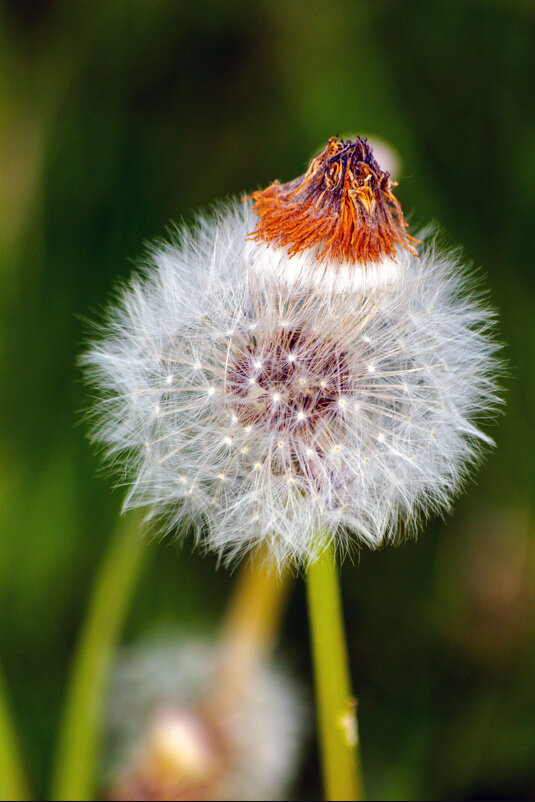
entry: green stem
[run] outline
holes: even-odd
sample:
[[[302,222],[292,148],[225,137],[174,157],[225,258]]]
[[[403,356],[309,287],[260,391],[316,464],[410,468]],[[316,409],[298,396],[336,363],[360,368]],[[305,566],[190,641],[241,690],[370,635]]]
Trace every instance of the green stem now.
[[[289,574],[282,575],[266,561],[266,555],[263,550],[253,555],[241,569],[232,591],[221,628],[219,665],[216,686],[213,690],[216,701],[227,705],[235,703],[236,698],[241,699],[247,692],[248,683],[254,679],[259,664],[269,656],[277,636],[291,582]]]
[[[112,537],[106,554],[98,572],[87,615],[74,658],[70,684],[58,741],[51,797],[55,800],[95,800],[93,787],[95,764],[101,727],[105,686],[116,646],[140,569],[143,546],[138,516],[131,514],[120,522]]]
[[[27,800],[31,798],[28,784],[26,779],[17,737],[10,713],[5,683],[2,674],[0,674],[0,800]]]
[[[308,567],[307,589],[318,716],[319,735],[325,790],[327,800],[359,800],[363,798],[355,707],[356,703],[351,693],[350,677],[339,584],[339,573],[332,545],[330,545],[315,562]]]

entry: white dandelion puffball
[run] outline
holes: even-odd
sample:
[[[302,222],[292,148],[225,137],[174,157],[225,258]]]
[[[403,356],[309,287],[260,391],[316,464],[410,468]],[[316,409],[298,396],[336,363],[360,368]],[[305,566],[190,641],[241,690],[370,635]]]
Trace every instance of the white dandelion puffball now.
[[[471,466],[479,459],[480,445],[493,442],[479,428],[479,419],[497,406],[495,343],[490,336],[494,316],[472,289],[457,258],[439,252],[432,242],[416,250],[418,241],[409,236],[387,174],[381,172],[364,140],[351,143],[332,140],[300,179],[253,194],[254,202],[222,206],[191,229],[178,230],[171,241],[153,248],[144,269],[121,293],[98,340],[84,358],[100,396],[95,432],[113,462],[120,459],[129,488],[125,506],[147,505],[172,528],[186,519],[196,521],[198,536],[205,544],[230,558],[264,542],[276,563],[307,563],[332,540],[342,551],[353,543],[376,547],[395,536],[401,522],[409,532],[421,517],[447,508]]]
[[[298,770],[309,717],[301,689],[287,672],[272,664],[261,665],[241,694],[227,703],[212,696],[218,684],[218,648],[212,641],[183,635],[149,640],[125,650],[114,671],[109,694],[107,725],[106,773],[111,799],[152,800],[173,799],[242,800],[286,799]]]

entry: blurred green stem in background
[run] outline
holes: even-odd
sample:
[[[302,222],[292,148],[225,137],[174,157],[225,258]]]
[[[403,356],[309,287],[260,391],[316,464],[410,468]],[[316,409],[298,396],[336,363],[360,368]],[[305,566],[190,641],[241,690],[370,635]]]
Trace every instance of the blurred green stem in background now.
[[[290,574],[282,574],[270,565],[265,550],[261,549],[253,555],[241,570],[233,589],[222,626],[220,637],[220,669],[218,673],[219,692],[227,702],[234,696],[243,694],[248,683],[254,680],[257,668],[264,659],[268,658],[278,635],[281,619],[291,582]]]
[[[313,658],[320,747],[325,791],[327,800],[361,800],[363,795],[355,704],[351,691],[351,686],[339,582],[339,570],[333,548],[332,543],[307,570],[307,589]]]
[[[18,740],[9,710],[8,697],[7,691],[2,673],[0,671],[0,800],[12,800],[17,801],[30,799],[31,797],[23,766]]]
[[[120,521],[112,537],[97,576],[85,624],[82,630],[75,655],[63,719],[60,730],[50,799],[59,800],[89,800],[95,798],[94,785],[95,765],[101,728],[103,705],[106,682],[116,647],[141,567],[144,545],[140,530],[139,514],[130,514]]]

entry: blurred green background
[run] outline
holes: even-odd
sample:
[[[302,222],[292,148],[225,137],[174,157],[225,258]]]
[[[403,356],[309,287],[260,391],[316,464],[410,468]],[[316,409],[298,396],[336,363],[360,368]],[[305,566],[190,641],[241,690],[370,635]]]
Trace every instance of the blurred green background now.
[[[535,7],[530,0],[351,1],[121,0],[12,0],[0,6],[0,307],[4,330],[0,342],[2,449],[0,455],[0,655],[34,787],[44,795],[70,661],[93,580],[122,503],[87,442],[81,411],[89,402],[75,362],[84,342],[85,319],[98,313],[118,279],[127,276],[145,241],[165,234],[166,225],[220,198],[298,175],[331,134],[363,133],[387,139],[401,157],[398,194],[413,226],[439,220],[451,245],[462,244],[467,260],[482,266],[496,306],[509,369],[506,416],[491,431],[498,445],[447,521],[433,521],[415,544],[361,555],[356,565],[344,564],[344,599],[369,798],[454,799],[535,798],[535,540],[533,528],[534,455],[535,293],[533,250],[535,183],[535,117],[532,82],[535,63]],[[229,573],[185,546],[147,542],[144,568],[123,638],[127,641],[161,623],[183,622],[212,627],[230,587]],[[310,675],[303,583],[297,583],[285,620],[280,649],[306,683]],[[320,781],[313,741],[294,797],[320,799]]]

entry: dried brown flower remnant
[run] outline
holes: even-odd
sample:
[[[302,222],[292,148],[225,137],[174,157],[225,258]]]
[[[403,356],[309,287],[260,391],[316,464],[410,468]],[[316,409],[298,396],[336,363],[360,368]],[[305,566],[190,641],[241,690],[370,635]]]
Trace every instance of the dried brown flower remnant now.
[[[323,152],[316,157],[303,175],[283,185],[276,181],[265,189],[253,192],[254,210],[261,219],[251,237],[256,240],[287,247],[290,256],[306,249],[317,248],[317,258],[321,260],[325,258],[354,262],[376,262],[385,257],[394,257],[396,243],[417,255],[415,246],[419,241],[407,233],[401,206],[391,190],[397,183],[391,181],[389,173],[381,170],[365,138],[358,137],[354,142],[332,137]]]

